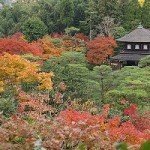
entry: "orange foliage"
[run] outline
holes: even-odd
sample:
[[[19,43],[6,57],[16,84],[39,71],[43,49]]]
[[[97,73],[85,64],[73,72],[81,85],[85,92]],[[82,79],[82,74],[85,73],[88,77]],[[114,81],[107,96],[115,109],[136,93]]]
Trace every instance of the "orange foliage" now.
[[[24,33],[18,32],[16,33],[11,36],[11,38],[19,40],[26,41],[23,34]]]
[[[51,56],[56,56],[56,57],[60,56],[63,51],[63,49],[62,48],[58,48],[54,46],[54,45],[50,40],[48,36],[47,36],[43,37],[43,38],[38,40],[37,42],[40,46],[42,50],[43,48],[43,56],[42,57],[47,59],[48,58],[53,57]]]
[[[82,33],[77,33],[75,36],[75,38],[79,39],[85,42],[88,42],[89,40],[88,36],[87,36]]]
[[[72,49],[76,47],[76,46],[73,40],[71,39],[65,39],[64,41],[63,39],[63,44],[64,48],[68,51],[70,50],[74,50]]]
[[[87,57],[87,61],[88,59],[89,63],[93,64],[98,65],[106,61],[107,58],[113,54],[113,50],[116,46],[117,48],[117,45],[115,41],[112,37],[98,37],[93,40],[87,43],[88,50],[86,55]]]
[[[51,90],[52,88],[52,84],[53,86],[51,79],[53,75],[53,73],[47,73],[41,72],[39,73],[40,70],[38,64],[28,61],[20,56],[18,55],[11,55],[7,53],[6,53],[2,56],[0,56],[0,79],[1,91],[5,90],[5,87],[11,86],[15,87],[21,83],[24,82],[29,82],[27,83],[33,82],[37,82],[39,83],[38,88],[42,90],[46,90],[44,89]]]

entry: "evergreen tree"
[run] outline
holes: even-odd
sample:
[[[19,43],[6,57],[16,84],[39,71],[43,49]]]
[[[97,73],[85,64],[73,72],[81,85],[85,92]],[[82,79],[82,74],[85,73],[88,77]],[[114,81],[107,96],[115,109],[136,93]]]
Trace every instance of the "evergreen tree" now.
[[[22,30],[25,36],[28,41],[33,41],[43,37],[47,32],[47,28],[43,22],[38,18],[33,18],[33,17],[29,19],[23,24]]]
[[[64,23],[66,27],[70,26],[72,24],[74,15],[74,5],[73,0],[60,0],[59,6],[58,10],[59,8],[60,15],[60,19],[62,22],[63,23]]]

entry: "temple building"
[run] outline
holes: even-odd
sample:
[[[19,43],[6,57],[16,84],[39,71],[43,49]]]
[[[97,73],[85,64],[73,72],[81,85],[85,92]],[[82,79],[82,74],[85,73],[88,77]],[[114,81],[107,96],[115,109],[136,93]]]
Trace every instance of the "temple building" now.
[[[150,30],[143,28],[140,24],[137,29],[134,30],[130,33],[121,38],[117,39],[117,41],[123,44],[123,49],[119,54],[115,56],[110,59],[113,65],[114,63],[118,64],[120,68],[124,66],[134,66],[138,65],[138,61],[139,62],[141,58],[146,57],[148,55],[150,55]]]

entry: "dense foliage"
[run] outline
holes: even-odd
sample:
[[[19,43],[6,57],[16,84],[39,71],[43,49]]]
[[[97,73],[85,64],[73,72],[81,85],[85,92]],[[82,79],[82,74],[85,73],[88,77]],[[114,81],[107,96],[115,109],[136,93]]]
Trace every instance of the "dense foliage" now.
[[[42,0],[38,1],[28,0],[20,0],[16,3],[5,5],[0,12],[0,112],[0,150],[62,150],[150,150],[150,57],[148,56],[140,60],[139,66],[126,66],[119,70],[113,70],[109,62],[109,58],[116,50],[117,44],[114,39],[122,36],[135,27],[141,22],[145,27],[150,28],[150,22],[149,16],[150,10],[150,3],[146,0],[86,0]]]
[[[142,59],[138,66],[132,67],[125,67],[120,70],[115,71],[108,65],[100,64],[106,62],[108,55],[113,52],[113,48],[117,45],[111,37],[98,37],[91,41],[82,32],[72,36],[60,34],[47,35],[36,41],[29,43],[24,39],[24,35],[18,33],[10,37],[1,38],[0,75],[0,110],[1,114],[0,127],[1,138],[0,145],[2,149],[19,149],[22,147],[25,149],[30,149],[42,147],[48,149],[80,149],[81,146],[85,149],[116,149],[116,143],[125,142],[130,149],[138,149],[142,143],[149,139],[149,112],[145,111],[149,109],[150,70],[148,58]],[[89,51],[94,49],[99,52],[99,66],[91,65],[87,57]],[[102,53],[104,50],[108,51],[108,54]],[[137,106],[139,107],[140,113],[137,112]],[[95,40],[99,42],[93,44]]]
[[[101,114],[93,115],[87,112],[82,112],[70,109],[65,110],[61,112],[58,116],[53,119],[53,121],[49,119],[44,117],[46,115],[38,115],[39,110],[21,113],[19,116],[14,115],[7,120],[6,120],[1,116],[0,144],[1,142],[0,148],[8,150],[9,148],[19,150],[20,148],[27,149],[39,148],[52,149],[70,149],[74,150],[79,149],[83,146],[85,150],[90,149],[101,150],[105,149],[110,150],[116,149],[116,144],[122,142],[126,142],[128,147],[132,150],[135,150],[139,148],[141,143],[142,143],[150,138],[149,129],[150,125],[150,121],[148,117],[141,116],[137,113],[136,106],[134,106],[134,110],[132,105],[123,113],[126,115],[131,115],[131,119],[125,122],[121,122],[121,118],[118,116],[111,118],[108,117],[109,109],[109,105],[105,105],[102,110]],[[144,126],[140,127],[141,122]]]
[[[132,103],[139,103],[141,106],[143,102],[143,105],[147,104],[149,105],[150,96],[149,94],[149,90],[150,82],[149,84],[150,78],[149,80],[150,73],[150,69],[149,67],[145,68],[133,67],[127,67],[123,68],[119,71],[114,72],[113,74],[114,78],[113,85],[115,88],[113,88],[113,90],[108,91],[107,95],[109,100],[111,99],[114,100],[112,99],[124,98],[128,100],[132,101]]]
[[[11,8],[5,6],[0,12],[0,36],[7,36],[19,31],[23,30],[28,40],[34,40],[42,36],[47,33],[46,30],[50,35],[50,33],[59,32],[59,33],[64,32],[66,28],[74,27],[78,29],[82,32],[92,37],[100,33],[106,35],[113,35],[118,36],[121,28],[122,33],[127,33],[123,31],[129,31],[138,26],[139,23],[142,22],[142,25],[146,28],[150,28],[150,2],[147,0],[143,3],[143,7],[140,8],[141,2],[139,6],[138,0],[109,0],[111,1],[103,0],[104,1],[90,0],[46,0],[36,1],[29,0],[28,2],[24,1],[18,1],[18,3],[14,3]],[[31,27],[34,28],[34,34],[30,35]],[[24,28],[21,27],[24,26]]]

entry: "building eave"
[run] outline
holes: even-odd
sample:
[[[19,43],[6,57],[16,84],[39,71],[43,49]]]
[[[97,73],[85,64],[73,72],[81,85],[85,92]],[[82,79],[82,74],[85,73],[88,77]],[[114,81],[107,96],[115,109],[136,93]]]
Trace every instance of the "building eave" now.
[[[149,55],[135,54],[131,54],[121,53],[123,54],[119,54],[110,58],[111,61],[115,60],[116,61],[139,61],[140,59],[145,57]]]

